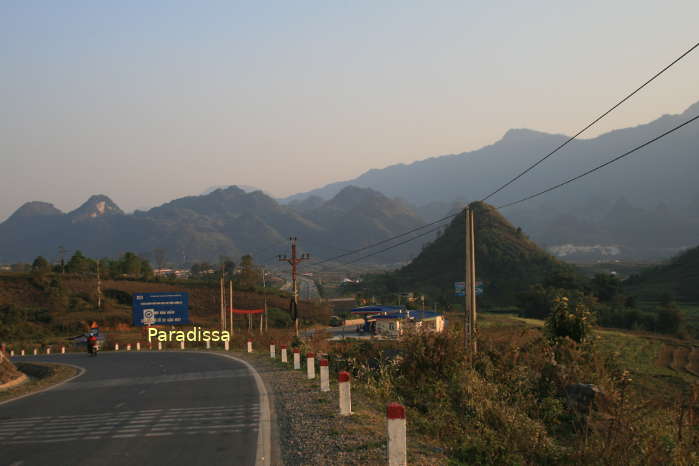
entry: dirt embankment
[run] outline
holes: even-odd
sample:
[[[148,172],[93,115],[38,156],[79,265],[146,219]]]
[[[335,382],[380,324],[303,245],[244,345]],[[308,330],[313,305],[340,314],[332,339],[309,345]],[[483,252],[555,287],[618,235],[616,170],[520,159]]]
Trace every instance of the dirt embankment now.
[[[24,375],[7,359],[6,355],[0,354],[0,387],[8,383],[12,382]]]

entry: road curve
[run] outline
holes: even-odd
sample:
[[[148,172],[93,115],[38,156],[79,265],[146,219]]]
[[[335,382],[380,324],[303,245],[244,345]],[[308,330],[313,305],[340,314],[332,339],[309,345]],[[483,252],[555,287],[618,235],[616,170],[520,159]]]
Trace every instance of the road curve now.
[[[269,458],[259,458],[258,453],[266,450],[259,445],[264,436],[258,434],[261,416],[268,421],[266,399],[258,388],[259,378],[248,365],[241,361],[204,352],[133,352],[101,353],[96,359],[83,354],[72,354],[17,358],[13,361],[41,361],[72,364],[86,370],[82,375],[52,389],[0,405],[0,464],[18,466],[41,465],[96,465],[103,466],[154,465],[255,465],[268,464]]]

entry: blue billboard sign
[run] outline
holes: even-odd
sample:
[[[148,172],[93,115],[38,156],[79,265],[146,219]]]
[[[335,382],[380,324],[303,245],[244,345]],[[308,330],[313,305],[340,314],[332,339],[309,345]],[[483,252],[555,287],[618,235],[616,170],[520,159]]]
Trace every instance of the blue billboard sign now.
[[[188,303],[189,297],[187,292],[165,292],[163,293],[137,293],[132,295],[133,311],[132,318],[134,326],[157,325],[185,325],[189,324],[188,309]]]

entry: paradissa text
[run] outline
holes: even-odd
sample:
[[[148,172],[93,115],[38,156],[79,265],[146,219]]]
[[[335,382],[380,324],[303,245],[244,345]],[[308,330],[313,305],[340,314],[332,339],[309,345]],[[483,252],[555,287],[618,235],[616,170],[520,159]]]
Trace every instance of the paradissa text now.
[[[180,342],[185,341],[193,342],[210,341],[217,342],[221,341],[226,342],[231,340],[231,335],[229,331],[209,330],[202,330],[201,327],[195,327],[191,330],[187,331],[179,330],[160,330],[150,327],[152,328],[148,328],[148,342],[150,342],[152,337],[156,337],[157,341],[166,342],[176,341]]]

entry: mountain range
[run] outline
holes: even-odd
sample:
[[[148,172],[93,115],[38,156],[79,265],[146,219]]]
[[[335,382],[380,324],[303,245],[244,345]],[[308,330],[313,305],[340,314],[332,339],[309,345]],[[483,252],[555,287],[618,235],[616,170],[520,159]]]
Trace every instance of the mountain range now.
[[[30,261],[40,254],[53,260],[61,246],[69,253],[78,249],[90,257],[116,256],[128,250],[147,256],[157,249],[164,249],[170,262],[181,264],[196,261],[217,261],[220,256],[238,257],[249,252],[260,262],[270,262],[278,254],[288,254],[290,236],[298,236],[301,251],[312,252],[317,259],[336,255],[423,225],[424,221],[407,205],[368,188],[346,187],[331,199],[315,204],[311,201],[284,206],[261,191],[246,192],[235,185],[203,195],[182,197],[149,210],[126,214],[106,195],[94,195],[78,208],[66,214],[47,202],[30,202],[23,205],[0,226],[0,263]],[[381,257],[381,261],[403,261],[420,246],[409,244]]]
[[[559,256],[577,260],[607,258],[657,259],[667,257],[682,249],[696,244],[699,233],[699,123],[693,123],[644,148],[621,161],[552,193],[502,211],[508,219],[528,232],[531,238]],[[429,221],[439,218],[454,209],[454,205],[482,199],[521,171],[565,141],[567,136],[539,132],[526,129],[511,129],[498,142],[474,151],[430,158],[409,164],[400,164],[368,171],[355,179],[329,184],[314,190],[294,195],[282,200],[290,204],[309,202],[318,203],[350,185],[375,189],[389,197],[402,199]],[[679,115],[665,115],[647,124],[612,131],[591,139],[577,139],[488,201],[497,206],[528,196],[579,174],[657,136],[678,124],[699,114],[699,101]]]

